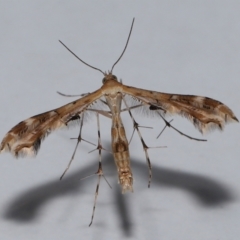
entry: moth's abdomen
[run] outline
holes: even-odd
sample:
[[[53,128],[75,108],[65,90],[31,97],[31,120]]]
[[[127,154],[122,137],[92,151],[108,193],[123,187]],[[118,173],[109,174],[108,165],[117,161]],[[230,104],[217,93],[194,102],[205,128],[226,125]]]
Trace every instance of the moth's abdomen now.
[[[116,117],[113,117],[112,136],[112,147],[115,163],[117,167],[119,179],[119,183],[121,184],[122,188],[122,193],[129,191],[133,192],[133,176],[131,171],[130,160],[130,156],[128,146],[128,142],[126,136],[124,127],[121,121],[120,116]]]

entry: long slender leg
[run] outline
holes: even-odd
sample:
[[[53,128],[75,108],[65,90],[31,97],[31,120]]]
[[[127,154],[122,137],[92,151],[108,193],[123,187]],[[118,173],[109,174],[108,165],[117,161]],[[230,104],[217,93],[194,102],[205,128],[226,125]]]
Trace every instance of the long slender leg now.
[[[130,108],[130,110],[133,109],[140,107],[144,106],[142,105],[144,104],[137,104],[139,105],[135,105],[127,108],[121,109],[121,112],[128,111]]]
[[[66,168],[60,178],[61,181],[67,171],[70,167],[71,164],[75,156],[76,151],[79,144],[82,140],[90,144],[94,145],[96,145],[86,140],[81,137],[83,124],[84,114],[83,112],[81,120],[80,127],[79,135],[77,139],[77,143],[75,147],[74,151],[70,160]],[[71,138],[74,139],[76,138]]]
[[[130,145],[131,142],[136,129],[137,128],[133,128],[133,130],[132,134],[128,143]],[[153,129],[153,127],[142,126],[138,125],[138,127],[144,128]]]
[[[102,170],[100,165],[99,163],[99,168],[97,173],[95,174],[98,174],[98,182],[96,188],[94,202],[94,204],[92,212],[91,221],[89,225],[89,227],[92,225],[94,217],[95,210],[96,208],[96,204],[99,190],[100,182],[102,174],[101,170]]]
[[[179,133],[180,134],[192,140],[201,141],[208,141],[205,139],[201,139],[192,137],[182,132],[176,128],[174,127],[170,124],[173,120],[173,119],[169,121],[166,120],[159,111],[157,111],[158,115],[162,118],[165,123],[165,127],[162,130],[157,137],[158,139],[162,133],[163,133],[167,126],[168,127],[169,127],[173,129]],[[143,104],[138,104],[140,105],[137,105],[125,108],[121,110],[121,112],[130,110],[136,108],[143,106],[141,105]],[[130,139],[129,143],[131,142],[135,129],[135,127],[132,134],[132,135]],[[139,126],[138,124],[138,127],[146,128],[150,128],[152,127]]]
[[[94,109],[88,108],[87,111],[91,111],[96,112],[102,115],[111,119],[112,119],[112,116],[111,111],[109,111]],[[129,110],[140,107],[143,105],[141,104],[137,105],[134,106],[128,108],[131,109]],[[128,111],[128,110],[129,109],[125,108],[121,110],[121,112]],[[106,103],[106,102],[102,100],[100,101],[103,102],[105,105]],[[147,128],[152,128],[150,127],[144,127]],[[141,127],[143,127],[142,125]]]
[[[98,113],[102,115],[111,119],[112,119],[112,116],[110,112],[108,111],[100,110],[96,109],[92,109],[90,108],[86,110],[89,111],[90,111]]]
[[[81,97],[89,95],[89,93],[78,94],[74,95],[70,94],[65,94],[61,92],[57,91],[58,94],[65,97]]]
[[[125,109],[121,109],[121,112],[128,111],[132,109],[139,108],[137,107],[142,107],[143,105],[144,104],[139,104],[134,106],[123,108]],[[129,145],[131,143],[134,133],[136,129],[137,128],[134,128],[131,136],[129,141]],[[138,127],[144,128],[153,129],[152,127],[142,126],[138,125]]]
[[[98,172],[94,173],[98,175],[98,182],[96,188],[94,202],[92,214],[91,221],[89,225],[89,228],[92,224],[96,207],[96,204],[99,191],[100,182],[102,175],[105,179],[102,168],[102,160],[101,153],[103,148],[102,147],[100,131],[100,130],[99,113],[95,114],[97,115],[97,119],[98,133],[98,145],[96,149],[98,149],[99,153],[99,166],[97,171]]]
[[[143,149],[145,153],[146,159],[148,166],[149,172],[149,176],[148,187],[150,187],[152,176],[152,169],[150,160],[148,152],[149,147],[148,147],[143,139],[139,129],[139,124],[135,121],[134,117],[133,117],[129,107],[128,106],[123,96],[123,100],[133,122],[134,132],[135,130],[137,131],[143,147]]]
[[[184,136],[192,140],[201,141],[208,141],[205,139],[201,139],[195,138],[183,133],[184,132],[179,131],[178,129],[174,127],[170,124],[173,120],[169,121],[169,122],[163,117],[159,111],[157,111],[157,112],[161,118],[162,118],[165,123],[165,127],[163,129],[157,137],[158,139],[160,136],[166,128],[166,127],[170,127],[171,128],[178,132],[179,134]]]
[[[102,149],[103,149],[101,141],[100,130],[99,114],[102,114],[103,116],[111,118],[111,116],[108,112],[99,110],[94,110],[94,109],[91,111],[95,111],[97,116],[98,136],[98,144],[97,148],[92,151],[97,150],[99,151],[99,166],[97,172],[93,175],[97,174],[98,176],[98,182],[96,188],[94,202],[91,220],[89,227],[92,225],[94,217],[94,215],[96,207],[97,199],[99,191],[100,182],[102,175],[108,184],[110,188],[111,188],[110,184],[108,182],[103,173],[102,167],[101,154]],[[72,156],[67,167],[63,173],[60,179],[62,179],[65,174],[69,168],[73,160],[78,146],[81,141],[82,140],[87,142],[91,144],[93,144],[83,139],[81,136],[83,124],[83,119],[84,113],[81,120],[79,135],[77,139],[78,140]],[[68,95],[58,92],[60,95],[68,97],[74,97],[79,95]],[[89,94],[82,94],[79,96],[84,96]],[[74,139],[76,138],[71,138]]]
[[[75,95],[71,94],[67,94],[57,91],[58,94],[65,97],[83,97],[89,95],[90,93],[76,94]],[[100,101],[106,105],[107,105],[106,101],[105,101],[101,99],[99,99]]]

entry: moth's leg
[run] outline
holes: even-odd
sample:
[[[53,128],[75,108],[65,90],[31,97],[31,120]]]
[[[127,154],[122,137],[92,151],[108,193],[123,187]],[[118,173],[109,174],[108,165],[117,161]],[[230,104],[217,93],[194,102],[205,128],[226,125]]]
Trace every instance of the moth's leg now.
[[[89,95],[90,93],[76,94],[77,95],[69,94],[65,94],[61,92],[57,91],[58,94],[65,97],[83,97]],[[106,105],[107,105],[106,101],[105,101],[101,99],[99,100]]]
[[[112,116],[110,111],[107,111],[95,109],[88,108],[87,111],[92,111],[102,115],[102,116],[107,117],[111,119],[112,119]]]
[[[125,104],[127,111],[128,111],[133,122],[134,131],[133,132],[134,134],[135,129],[137,131],[143,147],[143,149],[145,153],[146,159],[148,166],[149,172],[149,176],[148,187],[150,187],[152,176],[152,169],[150,159],[148,153],[148,151],[149,147],[148,147],[143,139],[139,129],[139,124],[135,121],[134,117],[133,117],[129,107],[128,106],[123,96],[123,100]],[[131,135],[133,136],[133,134]]]
[[[157,137],[158,139],[160,136],[166,128],[167,127],[169,127],[173,129],[179,133],[179,134],[184,136],[192,140],[201,141],[208,141],[204,139],[201,139],[195,138],[183,133],[183,132],[180,131],[176,128],[171,125],[171,122],[174,120],[168,121],[166,120],[158,110],[157,112],[158,114],[162,119],[165,123],[165,125],[163,129],[159,134]]]
[[[110,184],[108,182],[105,177],[103,173],[102,164],[102,156],[101,158],[102,149],[106,150],[102,147],[100,131],[100,128],[99,113],[97,113],[97,117],[98,135],[98,145],[96,149],[94,150],[98,150],[99,154],[99,166],[97,171],[98,172],[94,173],[98,175],[98,182],[96,188],[94,202],[92,213],[91,221],[89,225],[90,227],[92,224],[96,207],[97,199],[99,191],[100,182],[102,175],[103,177],[110,187],[111,188]]]
[[[140,107],[144,106],[142,105],[144,104],[140,104],[136,105],[122,109],[121,112],[127,111],[133,109]]]
[[[70,138],[73,139],[77,139],[77,143],[75,147],[74,151],[70,160],[66,168],[60,178],[60,180],[63,178],[68,169],[69,169],[72,162],[75,156],[76,151],[79,144],[82,140],[90,144],[94,145],[96,145],[82,138],[82,128],[83,126],[84,112],[81,117],[80,128],[79,134],[77,138]]]
[[[127,107],[121,110],[121,112],[128,111],[132,109],[139,108],[137,107],[141,107],[144,105],[142,104],[137,104],[139,105],[130,106],[132,107]],[[134,128],[131,136],[129,141],[129,145],[131,143],[134,133],[136,129]],[[153,129],[152,127],[142,126],[138,125],[138,127],[146,128]]]
[[[91,93],[86,93],[74,95],[61,93],[62,92],[57,91],[58,94],[65,97],[81,97],[89,95]]]
[[[61,92],[57,91],[58,94],[65,97],[83,97],[89,95],[90,93],[77,94],[75,95],[69,94],[65,94]],[[100,101],[106,105],[107,105],[106,101],[105,101],[101,99],[99,99]]]
[[[111,111],[107,111],[95,109],[88,108],[87,111],[93,111],[98,113],[101,114],[101,115],[109,118],[112,119],[112,116]],[[127,111],[133,109],[137,108],[142,106],[142,104],[138,104],[140,105],[137,105],[127,108],[121,110],[121,112]],[[102,103],[107,104],[105,101],[101,100]],[[146,127],[149,128],[151,127]]]

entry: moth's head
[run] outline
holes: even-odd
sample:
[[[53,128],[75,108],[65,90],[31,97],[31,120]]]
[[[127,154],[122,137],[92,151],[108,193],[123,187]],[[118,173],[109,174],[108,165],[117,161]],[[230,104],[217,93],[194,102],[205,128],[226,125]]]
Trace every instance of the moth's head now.
[[[117,81],[118,83],[118,81],[117,77],[110,72],[108,74],[106,73],[104,74],[104,78],[103,78],[102,82],[104,85],[107,81],[111,80],[112,81]]]
[[[120,56],[117,60],[113,65],[111,69],[108,73],[104,72],[100,69],[93,66],[87,63],[80,58],[73,52],[62,42],[59,40],[60,43],[70,52],[79,60],[84,64],[91,68],[96,70],[100,72],[104,75],[102,82],[104,84],[109,81],[114,81],[119,82],[116,76],[112,74],[114,68],[117,63],[119,62],[123,55],[128,45],[128,44],[131,34],[133,27],[134,21],[134,17],[132,23],[130,30],[127,41],[125,45],[124,49]],[[120,81],[121,83],[121,80]]]

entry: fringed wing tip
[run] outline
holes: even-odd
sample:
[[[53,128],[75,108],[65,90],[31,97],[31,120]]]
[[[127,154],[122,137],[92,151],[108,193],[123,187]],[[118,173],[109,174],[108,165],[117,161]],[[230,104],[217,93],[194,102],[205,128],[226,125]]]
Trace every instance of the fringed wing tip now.
[[[34,146],[29,147],[25,147],[20,145],[15,144],[16,146],[13,145],[12,148],[7,144],[5,146],[2,144],[0,149],[0,153],[9,152],[15,157],[17,158],[19,157],[23,157],[27,156],[32,157],[36,156],[37,153],[40,147],[40,143],[35,143]]]
[[[28,156],[33,157],[37,154],[39,149],[40,149],[41,143],[41,142],[49,133],[50,132],[45,133],[45,135],[37,139],[33,144],[28,142],[21,142],[20,138],[19,140],[10,130],[3,139],[0,145],[0,153],[9,152],[15,157],[17,158],[19,157],[23,157]]]
[[[42,139],[37,139],[33,144],[28,146],[29,145],[25,144],[19,145],[17,142],[13,147],[11,152],[16,158],[21,157],[29,156],[30,157],[35,157],[37,154],[39,149],[40,149]]]
[[[221,131],[223,130],[226,124],[233,122],[239,122],[232,112],[230,113],[232,114],[225,114],[225,118],[223,114],[215,115],[214,115],[207,117],[202,116],[197,118],[192,116],[192,115],[187,112],[183,112],[183,111],[179,114],[191,121],[195,128],[199,130],[202,134],[205,134],[214,130],[217,129]]]
[[[233,116],[232,119],[238,122],[239,122],[239,121],[236,116]]]
[[[34,116],[19,123],[10,130],[4,137],[0,146],[0,152],[8,152],[12,153],[14,157],[25,156],[35,156],[40,148],[41,142],[47,136],[54,130],[66,126],[63,121],[61,121],[55,111],[49,112]]]

